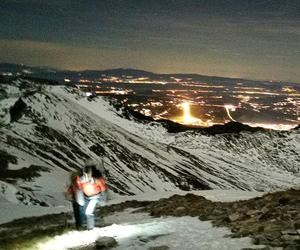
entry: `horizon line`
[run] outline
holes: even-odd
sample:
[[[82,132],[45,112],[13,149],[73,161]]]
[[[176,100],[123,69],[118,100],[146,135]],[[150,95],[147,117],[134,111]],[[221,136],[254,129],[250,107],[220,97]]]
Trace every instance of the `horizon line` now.
[[[267,79],[254,78],[252,79],[240,77],[223,76],[219,75],[209,75],[200,73],[190,72],[181,72],[163,73],[159,73],[143,69],[138,68],[126,67],[106,68],[104,69],[90,69],[74,70],[76,69],[70,70],[72,69],[57,68],[49,66],[37,66],[20,63],[8,62],[0,62],[0,66],[2,64],[8,64],[13,65],[24,66],[34,68],[49,69],[59,71],[81,72],[86,71],[105,71],[122,69],[123,70],[131,70],[142,71],[153,74],[160,75],[172,75],[181,74],[194,75],[212,77],[219,78],[223,78],[239,80],[258,81],[262,82],[279,83],[285,83],[283,82],[294,84],[300,84],[300,82],[298,82],[290,80]]]

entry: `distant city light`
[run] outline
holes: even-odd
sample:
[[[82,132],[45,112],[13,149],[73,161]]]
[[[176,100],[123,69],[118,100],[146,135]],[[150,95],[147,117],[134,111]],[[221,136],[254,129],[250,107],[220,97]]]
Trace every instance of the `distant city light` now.
[[[211,83],[201,82],[191,78],[185,78],[181,79],[177,77],[161,78],[142,77],[126,76],[128,75],[116,76],[103,75],[95,79],[81,79],[77,86],[90,95],[90,92],[105,96],[111,96],[117,98],[119,103],[132,108],[136,111],[156,119],[168,119],[182,124],[205,127],[217,124],[223,124],[229,121],[240,121],[251,126],[258,126],[280,130],[285,129],[290,129],[298,125],[300,120],[299,116],[300,94],[298,87],[291,84],[285,86],[273,87],[263,84],[254,86],[239,82],[232,86],[228,86],[220,82]],[[171,84],[160,88],[159,84]],[[102,82],[101,87],[98,86],[97,82]],[[224,100],[230,103],[224,105]],[[152,84],[157,84],[154,88]],[[238,109],[237,113],[232,113]],[[234,105],[230,104],[231,101]]]
[[[205,122],[198,118],[192,116],[191,114],[190,107],[190,103],[188,102],[184,102],[176,106],[180,106],[183,110],[183,114],[182,117],[177,118],[173,119],[176,123],[177,122],[188,125],[200,126],[204,126],[204,127],[213,125],[210,120],[209,120]]]
[[[151,116],[152,113],[150,109],[142,109],[141,112],[143,114],[146,116]]]
[[[224,105],[226,111],[228,116],[231,121],[235,121],[235,119],[233,119],[230,113],[230,111],[235,111],[236,109],[236,107],[232,105],[228,104],[230,105]]]

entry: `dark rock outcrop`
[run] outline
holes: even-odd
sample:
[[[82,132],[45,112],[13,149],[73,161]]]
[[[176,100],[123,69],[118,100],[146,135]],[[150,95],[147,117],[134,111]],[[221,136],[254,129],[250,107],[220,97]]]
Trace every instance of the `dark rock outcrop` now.
[[[117,241],[112,237],[100,237],[98,238],[97,238],[96,242],[95,246],[96,244],[96,248],[97,250],[100,249],[109,249],[116,246],[117,245]]]
[[[23,115],[25,112],[27,107],[26,103],[21,99],[23,98],[19,98],[14,105],[10,108],[9,113],[10,111],[10,122],[15,122],[19,120]]]

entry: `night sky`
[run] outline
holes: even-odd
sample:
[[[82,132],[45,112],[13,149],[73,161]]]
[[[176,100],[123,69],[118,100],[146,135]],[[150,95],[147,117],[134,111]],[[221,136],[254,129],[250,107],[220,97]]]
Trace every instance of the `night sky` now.
[[[300,82],[300,0],[152,0],[77,0],[0,0],[0,62],[21,63],[34,66],[48,66],[62,69],[81,70],[85,69],[132,68],[142,69],[160,73],[171,73],[180,72],[257,79],[278,80]]]

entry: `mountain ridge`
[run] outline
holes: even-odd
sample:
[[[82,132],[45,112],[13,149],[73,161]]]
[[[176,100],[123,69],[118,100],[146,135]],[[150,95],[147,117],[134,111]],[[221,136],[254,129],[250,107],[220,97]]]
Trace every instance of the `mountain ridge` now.
[[[100,77],[104,74],[121,77],[125,75],[136,77],[151,77],[157,80],[162,79],[166,79],[174,81],[173,77],[184,78],[194,78],[194,80],[215,83],[221,81],[229,83],[233,81],[243,81],[249,83],[270,83],[270,81],[261,79],[259,80],[254,80],[243,78],[238,78],[218,76],[200,74],[196,73],[157,73],[145,70],[140,69],[128,68],[118,68],[98,70],[89,69],[76,71],[77,70],[71,70],[55,69],[48,67],[28,66],[23,64],[5,63],[0,63],[0,73],[6,73],[10,72],[14,74],[20,73],[18,74],[29,75],[34,76],[38,78],[46,78],[52,80],[56,80],[62,82],[64,81],[64,78],[68,77],[72,80],[78,81],[82,77],[87,77],[91,79],[96,79]],[[287,81],[272,81],[272,84],[281,84]],[[294,82],[290,82],[288,83],[295,84]]]

